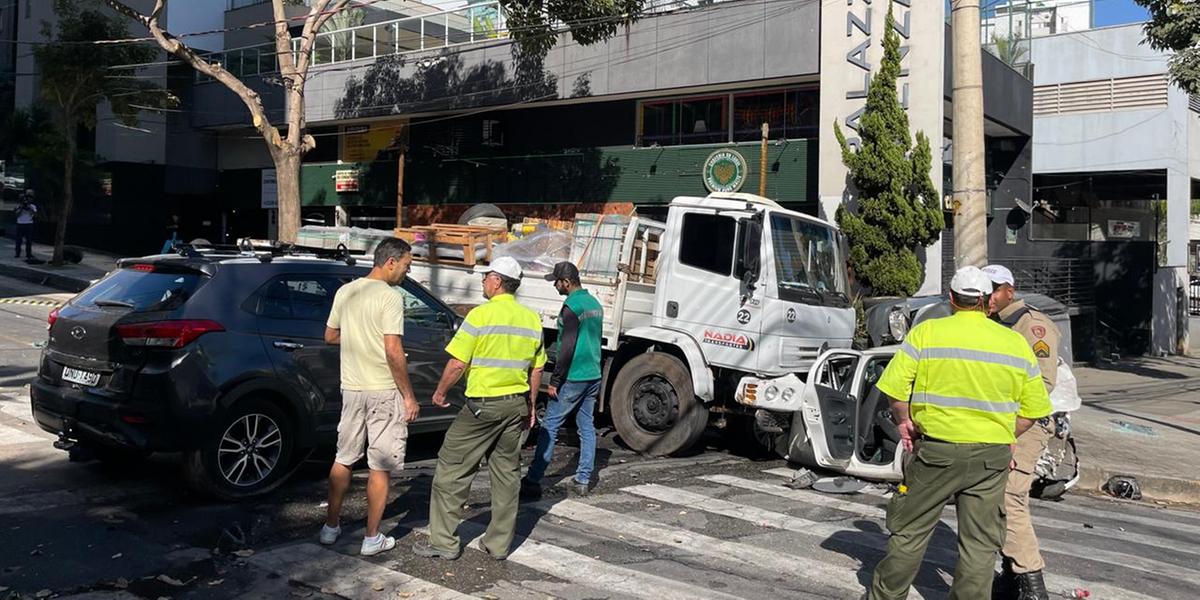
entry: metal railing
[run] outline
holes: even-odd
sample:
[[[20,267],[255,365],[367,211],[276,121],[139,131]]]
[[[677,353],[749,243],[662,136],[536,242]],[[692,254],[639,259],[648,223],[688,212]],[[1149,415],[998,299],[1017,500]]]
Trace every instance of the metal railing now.
[[[1189,315],[1200,315],[1200,277],[1192,276],[1189,287]]]
[[[314,66],[369,59],[408,52],[442,48],[504,38],[508,35],[506,19],[498,0],[493,0],[458,9],[399,18],[387,21],[318,33],[314,41],[311,61]],[[277,47],[274,42],[211,53],[205,56],[212,62],[218,62],[235,76],[241,77],[278,72]],[[292,39],[292,53],[299,52],[300,39]],[[253,0],[229,0],[245,4]],[[198,79],[207,79],[198,73]]]
[[[1095,272],[1092,260],[1075,258],[1016,258],[1004,260],[1004,264],[1012,271],[1021,291],[1039,293],[1050,297],[1060,302],[1069,308],[1095,306],[1094,288],[1095,284]]]

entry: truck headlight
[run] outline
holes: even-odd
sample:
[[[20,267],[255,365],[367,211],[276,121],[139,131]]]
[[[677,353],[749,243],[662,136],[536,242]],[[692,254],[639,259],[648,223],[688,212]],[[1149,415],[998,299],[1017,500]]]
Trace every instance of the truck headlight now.
[[[908,318],[902,309],[895,309],[888,314],[888,321],[889,333],[895,342],[899,342],[903,340],[909,329],[909,323]]]
[[[769,385],[765,391],[765,397],[767,401],[772,401],[776,399],[779,395],[779,388],[774,385]]]
[[[796,389],[791,387],[787,387],[782,393],[782,400],[785,402],[790,402],[795,395]]]

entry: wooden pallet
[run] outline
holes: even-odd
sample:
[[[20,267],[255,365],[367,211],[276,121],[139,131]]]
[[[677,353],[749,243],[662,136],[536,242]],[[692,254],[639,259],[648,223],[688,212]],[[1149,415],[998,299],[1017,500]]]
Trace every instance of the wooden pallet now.
[[[475,266],[477,262],[477,248],[482,244],[486,251],[484,261],[491,262],[493,245],[503,242],[508,233],[502,228],[444,224],[429,225],[394,229],[395,236],[412,244],[422,240],[428,244],[429,253],[427,257],[416,257],[420,260]],[[436,256],[438,247],[445,248],[462,249],[463,260]]]

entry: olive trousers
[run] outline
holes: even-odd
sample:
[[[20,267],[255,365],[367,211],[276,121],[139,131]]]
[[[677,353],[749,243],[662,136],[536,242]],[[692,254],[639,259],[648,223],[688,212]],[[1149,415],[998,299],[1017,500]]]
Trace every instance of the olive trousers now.
[[[520,481],[520,450],[523,426],[529,416],[528,399],[521,394],[498,399],[492,399],[476,404],[481,409],[478,417],[465,406],[459,413],[446,434],[440,450],[431,492],[430,513],[430,545],[435,548],[453,552],[460,548],[460,540],[456,531],[462,519],[463,507],[469,496],[471,484],[483,458],[487,457],[491,480],[491,520],[481,542],[495,557],[507,556],[515,531]]]
[[[905,470],[903,487],[892,498],[887,508],[886,526],[890,532],[887,554],[874,571],[868,598],[875,600],[904,600],[918,571],[946,503],[954,498],[957,505],[959,557],[948,599],[953,600],[989,600],[991,596],[994,564],[1005,535],[1004,495],[1012,452],[1007,445],[985,444],[958,444],[925,439],[916,442],[913,454]]]

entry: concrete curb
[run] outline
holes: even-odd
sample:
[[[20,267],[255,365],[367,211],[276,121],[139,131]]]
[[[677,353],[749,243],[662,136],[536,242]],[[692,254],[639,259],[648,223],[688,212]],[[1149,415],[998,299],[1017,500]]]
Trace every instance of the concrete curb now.
[[[1080,479],[1073,491],[1109,497],[1102,487],[1112,476],[1119,475],[1134,476],[1140,484],[1143,500],[1200,506],[1200,480],[1195,480],[1142,475],[1137,473],[1135,469],[1116,470],[1108,467],[1080,465]]]
[[[67,292],[78,293],[91,285],[91,280],[81,278],[59,273],[55,273],[36,268],[4,263],[0,263],[0,275],[34,283]]]

